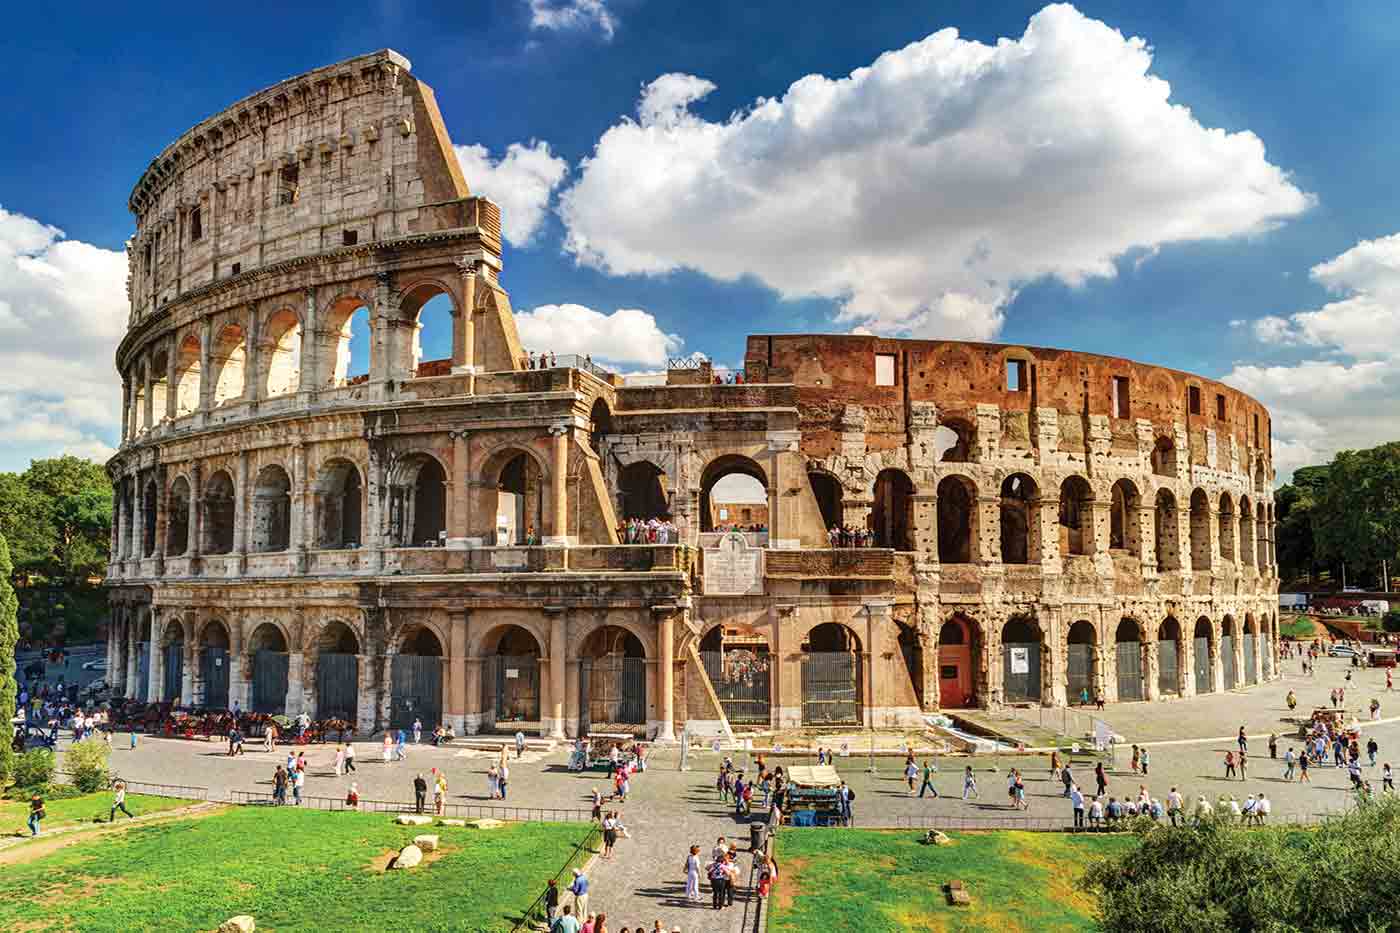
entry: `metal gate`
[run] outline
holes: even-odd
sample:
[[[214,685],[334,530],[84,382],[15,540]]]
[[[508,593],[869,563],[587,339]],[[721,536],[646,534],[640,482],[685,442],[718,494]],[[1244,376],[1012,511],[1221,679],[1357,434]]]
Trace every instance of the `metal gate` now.
[[[200,662],[201,681],[203,686],[202,705],[207,708],[224,710],[229,708],[229,689],[230,683],[228,650],[216,648],[206,648],[201,651]]]
[[[1246,633],[1243,637],[1244,679],[1247,684],[1254,684],[1258,682],[1256,670],[1256,639],[1252,633]]]
[[[497,723],[523,722],[538,723],[541,717],[539,658],[534,655],[519,656],[493,655],[487,657],[483,666],[483,698],[488,720]]]
[[[139,642],[138,647],[136,677],[138,692],[134,697],[144,702],[148,700],[150,674],[150,645],[146,642]]]
[[[1143,699],[1143,687],[1141,642],[1120,642],[1116,646],[1116,658],[1118,697],[1119,701]]]
[[[1233,647],[1233,635],[1223,635],[1221,641],[1221,658],[1223,674],[1224,690],[1230,690],[1236,686],[1236,669]]]
[[[581,709],[586,710],[588,725],[635,725],[646,725],[646,663],[644,659],[614,655],[606,655],[598,658],[587,658],[582,661],[582,674],[580,680],[582,696]]]
[[[259,650],[254,656],[252,703],[252,712],[271,714],[281,714],[285,712],[289,675],[289,654],[264,650]]]
[[[355,654],[323,653],[318,656],[316,669],[317,717],[321,720],[335,718],[353,723],[357,721],[358,699],[358,658]]]
[[[1212,689],[1213,683],[1211,675],[1210,639],[1202,637],[1198,637],[1193,640],[1194,670],[1195,689],[1198,694],[1209,693]]]
[[[848,725],[860,723],[860,708],[858,690],[858,659],[854,654],[842,652],[815,652],[805,654],[802,661],[803,683],[803,723],[810,725]]]
[[[704,667],[725,714],[731,724],[770,725],[770,679],[771,657],[766,651],[759,652],[744,648],[720,652],[703,652],[701,656]]]
[[[164,674],[162,699],[168,702],[179,702],[182,696],[183,676],[183,661],[184,647],[183,642],[175,642],[166,646],[163,651],[164,659]]]
[[[428,656],[399,654],[392,657],[390,724],[391,729],[410,729],[416,719],[421,721],[425,730],[431,730],[440,723],[442,712],[442,674],[444,659],[438,656]]]
[[[1003,648],[1003,667],[1004,699],[1008,702],[1041,702],[1040,643],[1031,643],[1004,643]]]
[[[1094,700],[1096,691],[1093,681],[1093,663],[1095,646],[1091,644],[1080,644],[1072,643],[1068,645],[1067,666],[1068,703],[1073,704],[1079,702],[1087,692],[1090,703]]]
[[[1178,678],[1179,674],[1178,653],[1178,642],[1174,640],[1164,640],[1158,642],[1158,688],[1161,693],[1179,693]]]

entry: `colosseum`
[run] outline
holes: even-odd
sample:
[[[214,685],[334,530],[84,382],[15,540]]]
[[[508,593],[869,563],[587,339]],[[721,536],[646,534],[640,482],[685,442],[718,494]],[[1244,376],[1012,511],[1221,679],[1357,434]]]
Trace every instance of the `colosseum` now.
[[[430,88],[412,76],[407,59],[387,49],[293,77],[244,99],[186,132],[152,161],[132,191],[128,330],[115,355],[124,385],[122,445],[108,465],[117,506],[111,547],[109,668],[118,693],[147,700],[353,720],[363,735],[413,722],[566,737],[608,726],[656,738],[757,727],[915,727],[936,710],[1177,698],[1236,689],[1277,677],[1277,587],[1269,414],[1259,403],[1213,380],[1118,358],[1032,347],[846,335],[750,335],[738,379],[716,381],[710,367],[679,364],[646,381],[520,343],[504,284],[499,207],[469,190]],[[451,357],[423,359],[434,314]],[[640,542],[622,528],[629,519],[658,520]]]

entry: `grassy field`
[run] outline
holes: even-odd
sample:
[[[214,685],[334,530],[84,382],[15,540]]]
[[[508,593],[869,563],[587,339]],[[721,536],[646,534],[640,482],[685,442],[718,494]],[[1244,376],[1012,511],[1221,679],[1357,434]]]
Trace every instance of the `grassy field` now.
[[[45,801],[46,817],[42,825],[45,832],[59,827],[81,822],[92,822],[99,817],[105,823],[109,814],[113,795],[110,791],[66,799]],[[28,833],[29,803],[25,801],[0,800],[0,834]],[[127,809],[134,815],[141,815],[174,809],[193,804],[198,801],[173,798],[128,794],[126,801]],[[127,819],[119,812],[117,816],[119,821]]]
[[[918,831],[805,830],[782,833],[778,843],[779,882],[775,888],[769,933],[805,933],[812,930],[839,930],[851,933],[898,933],[905,931],[994,931],[1000,933],[1094,930],[1094,899],[1078,882],[1090,860],[1119,852],[1135,844],[1132,837],[1021,832],[953,833],[954,844],[940,847],[920,844]],[[974,900],[971,907],[950,907],[941,887],[952,879],[962,880]]]
[[[224,809],[207,816],[132,827],[4,866],[0,876],[0,930],[42,931],[211,930],[234,914],[253,914],[259,931],[293,930],[500,931],[511,927],[589,829],[584,825],[514,824],[497,830],[396,826],[386,814],[331,813],[284,808],[241,807]],[[384,872],[386,859],[418,833],[439,833],[443,847],[412,870]]]

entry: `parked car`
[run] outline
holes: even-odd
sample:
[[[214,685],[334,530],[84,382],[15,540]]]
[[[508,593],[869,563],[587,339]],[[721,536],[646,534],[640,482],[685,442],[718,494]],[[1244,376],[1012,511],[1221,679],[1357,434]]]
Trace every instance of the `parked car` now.
[[[107,658],[101,657],[86,662],[82,664],[82,669],[87,671],[106,672],[108,665]]]

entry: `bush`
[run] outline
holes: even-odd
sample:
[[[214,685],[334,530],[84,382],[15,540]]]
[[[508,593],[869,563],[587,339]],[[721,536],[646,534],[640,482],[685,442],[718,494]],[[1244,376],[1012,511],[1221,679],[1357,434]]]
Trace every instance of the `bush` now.
[[[1384,631],[1394,633],[1400,633],[1400,610],[1393,609],[1386,612],[1383,616],[1381,621],[1381,625]]]
[[[71,746],[65,755],[65,765],[72,776],[74,785],[84,792],[89,793],[105,788],[109,781],[109,767],[110,750],[104,742],[93,739],[86,739]]]
[[[43,748],[39,748],[24,752],[15,759],[13,779],[16,786],[23,788],[28,788],[47,784],[52,781],[55,769],[55,759],[51,750]]]

